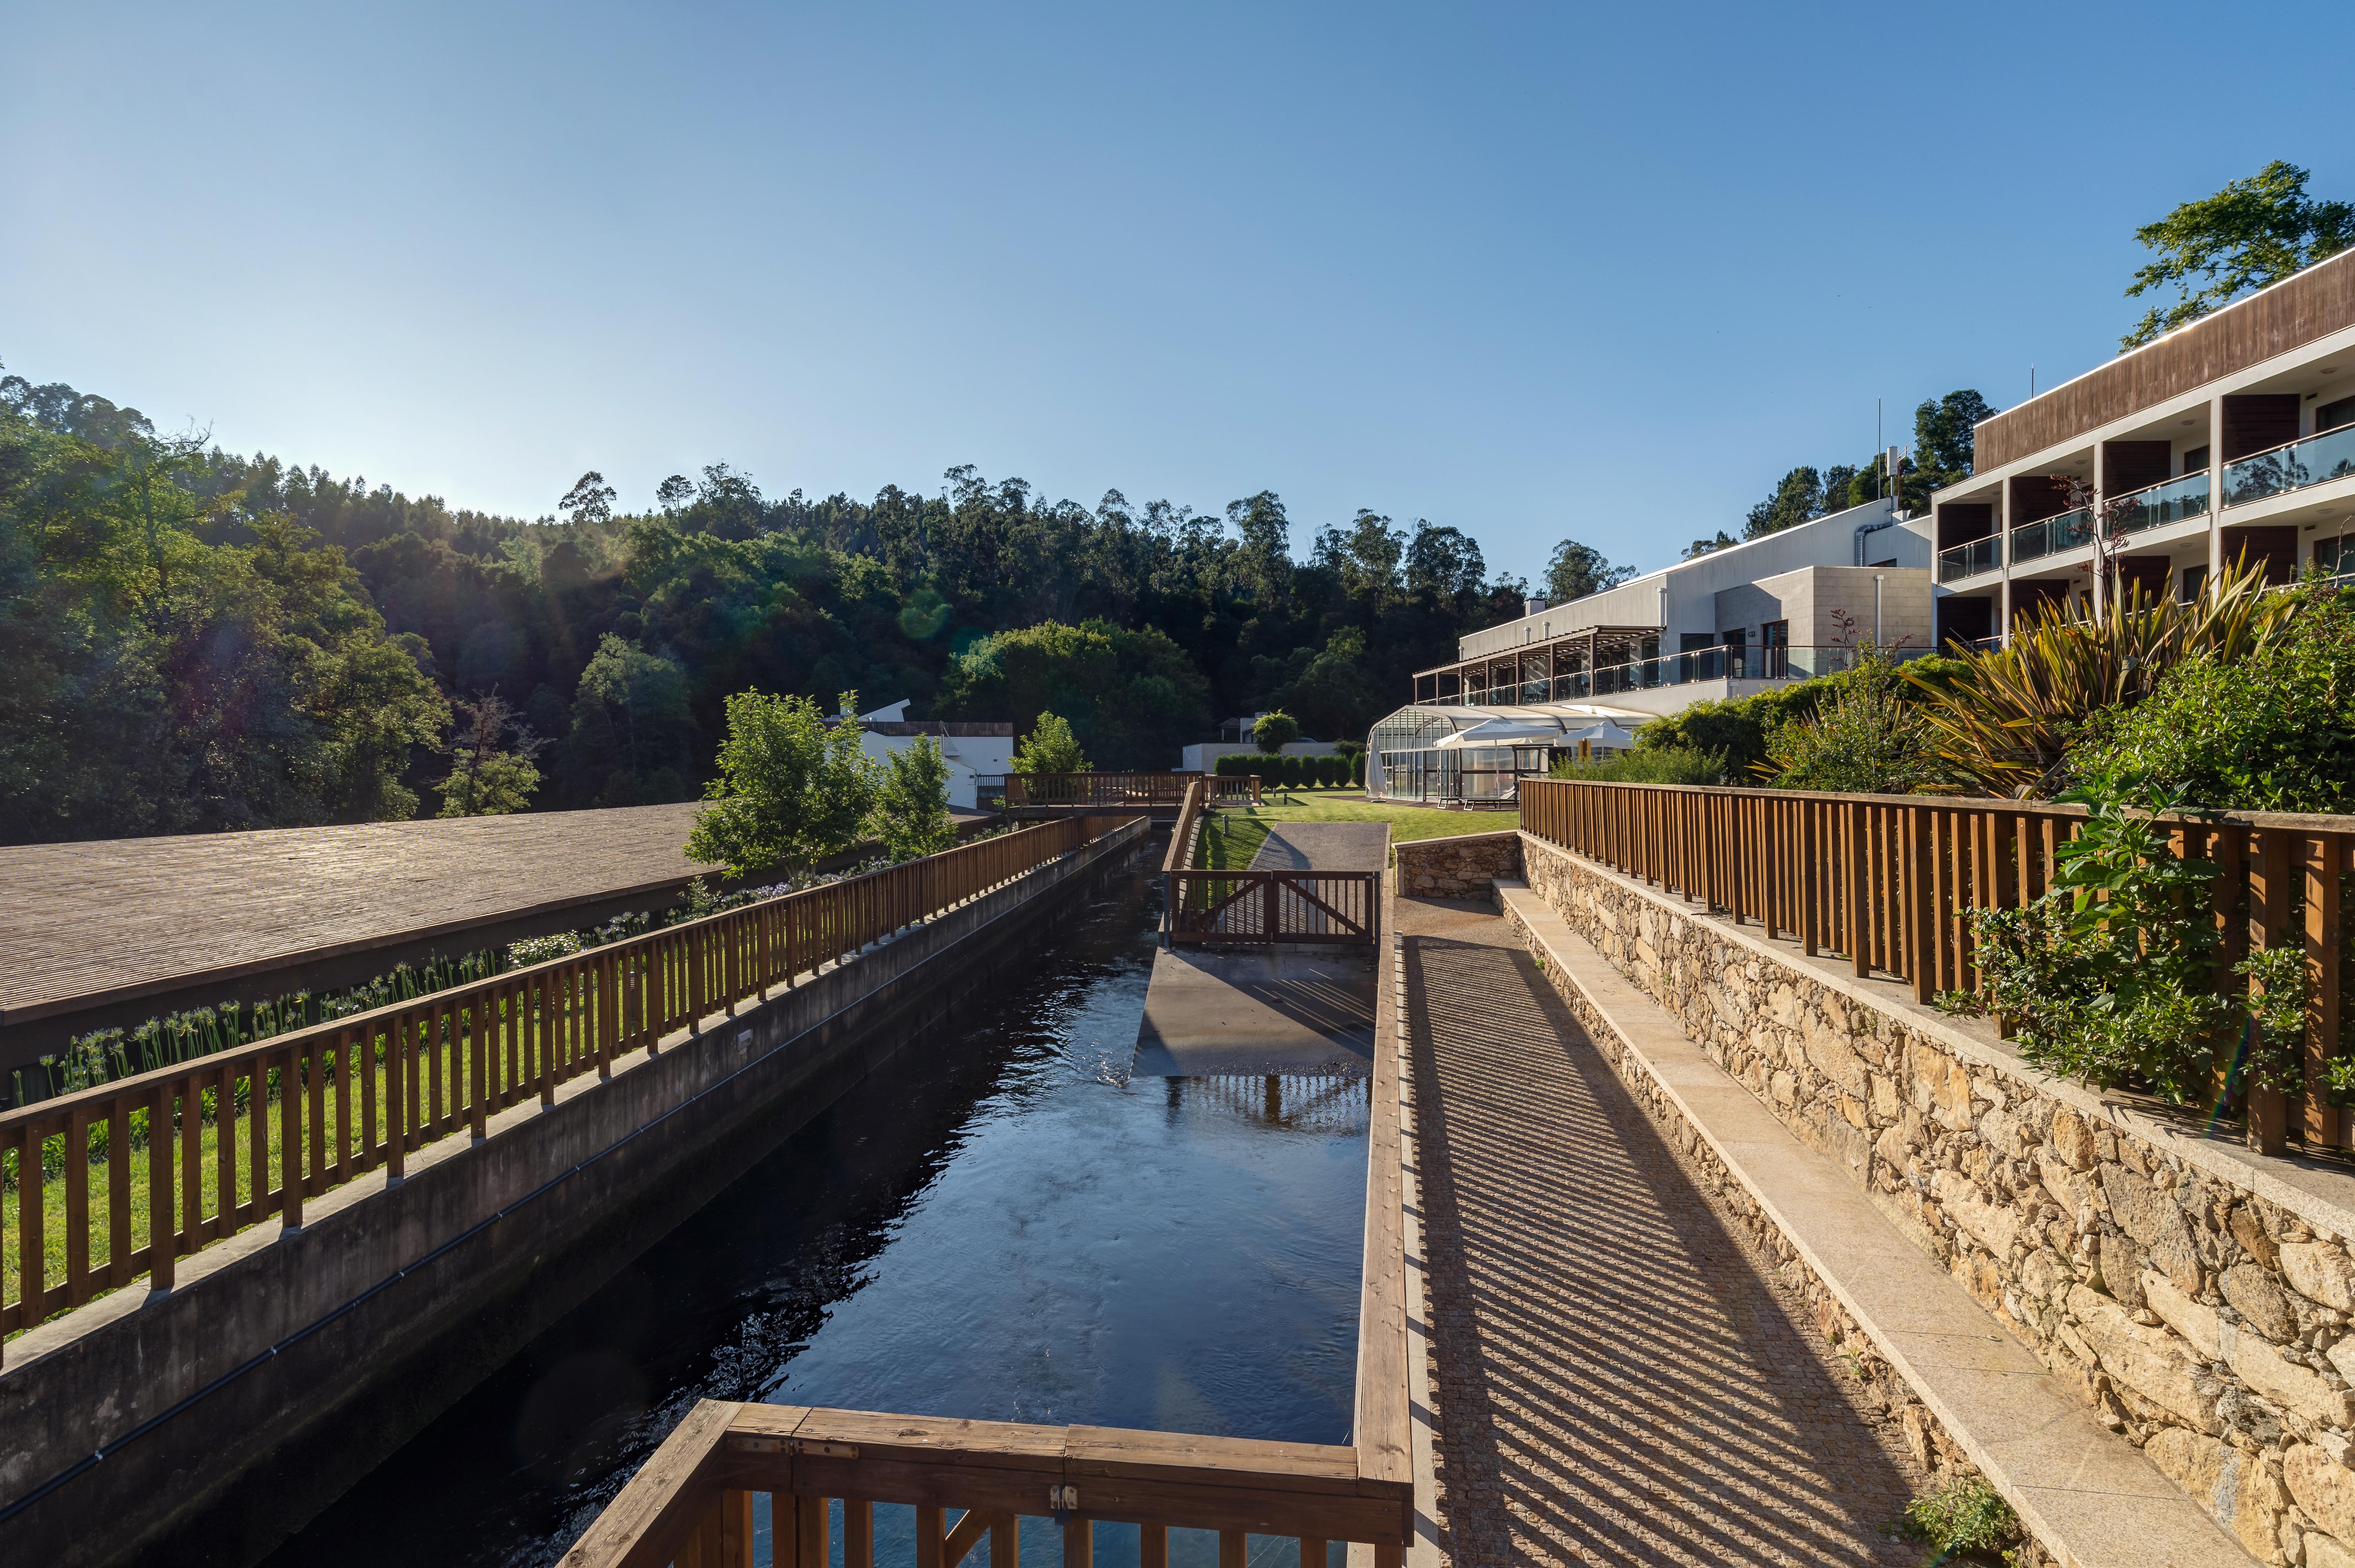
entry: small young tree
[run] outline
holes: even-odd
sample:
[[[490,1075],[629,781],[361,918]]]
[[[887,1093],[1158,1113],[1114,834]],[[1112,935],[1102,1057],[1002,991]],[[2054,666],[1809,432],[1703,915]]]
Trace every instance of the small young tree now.
[[[783,865],[808,865],[857,844],[876,805],[879,768],[864,755],[857,725],[847,722],[828,727],[813,699],[745,691],[726,699],[727,733],[717,758],[719,775],[706,789],[708,803],[698,814],[685,850],[689,858],[741,877]],[[856,694],[846,692],[840,699],[843,712],[855,712]]]
[[[1067,720],[1050,712],[1041,711],[1032,732],[1021,741],[1015,757],[1012,771],[1020,774],[1068,773],[1092,771]]]
[[[474,702],[454,704],[462,724],[453,747],[452,772],[439,787],[442,797],[440,817],[452,818],[517,813],[527,808],[542,778],[532,759],[550,742],[517,720],[517,710],[494,689]]]
[[[949,767],[940,744],[930,735],[922,735],[910,746],[888,754],[876,798],[873,830],[892,860],[898,861],[942,851],[954,843],[955,832],[947,800]]]
[[[1273,755],[1280,753],[1284,746],[1299,739],[1300,730],[1297,721],[1281,709],[1260,716],[1253,726],[1252,732],[1254,742],[1263,753]]]

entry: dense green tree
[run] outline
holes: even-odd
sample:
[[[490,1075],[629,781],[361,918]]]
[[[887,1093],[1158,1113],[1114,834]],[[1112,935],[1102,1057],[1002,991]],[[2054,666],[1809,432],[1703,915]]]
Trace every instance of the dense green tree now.
[[[1574,540],[1565,539],[1557,544],[1548,563],[1545,581],[1550,603],[1566,603],[1631,580],[1636,573],[1633,567],[1611,565],[1598,550]]]
[[[1826,511],[1826,495],[1821,476],[1813,466],[1800,465],[1788,472],[1766,499],[1752,507],[1746,517],[1742,539],[1756,539],[1813,519]]]
[[[601,781],[597,804],[607,805],[650,804],[694,797],[688,780],[690,734],[686,673],[676,661],[646,651],[609,632],[581,674],[573,703],[567,748],[576,775]]]
[[[1011,765],[1015,773],[1024,774],[1060,774],[1089,772],[1092,769],[1068,720],[1043,710],[1018,745]]]
[[[15,842],[405,817],[416,811],[411,753],[437,742],[449,717],[422,643],[389,634],[343,554],[276,509],[257,508],[251,495],[210,485],[210,459],[193,440],[159,438],[138,411],[11,377],[0,381],[0,837]]]
[[[87,393],[10,379],[0,384],[9,430],[0,457],[0,651],[12,678],[0,695],[0,764],[27,805],[0,834],[55,837],[348,819],[408,810],[449,771],[433,761],[446,699],[503,690],[531,729],[561,739],[541,757],[534,809],[691,797],[709,774],[729,696],[748,689],[823,698],[854,686],[876,704],[909,698],[919,713],[1028,720],[1042,700],[964,667],[990,638],[1033,629],[1104,627],[1050,689],[1106,764],[1167,766],[1220,715],[1284,705],[1322,732],[1351,737],[1399,699],[1414,671],[1451,659],[1458,635],[1519,614],[1522,584],[1489,575],[1478,543],[1458,528],[1421,520],[1402,528],[1371,509],[1326,530],[1295,560],[1284,504],[1269,491],[1207,510],[1107,492],[1092,508],[1041,496],[1028,482],[953,468],[935,494],[887,485],[873,496],[764,495],[750,476],[721,464],[666,479],[636,512],[591,470],[540,523],[487,516],[354,476],[157,437],[143,416]]]
[[[910,745],[894,750],[885,757],[877,790],[871,829],[894,861],[938,852],[954,845],[956,832],[948,804],[949,766],[940,744],[930,735],[918,735]]]
[[[2180,296],[2173,305],[2153,307],[2120,341],[2123,353],[2190,323],[2244,294],[2265,287],[2355,244],[2355,203],[2315,200],[2307,194],[2307,170],[2276,159],[2251,177],[2230,182],[2213,195],[2182,204],[2157,221],[2136,230],[2135,238],[2158,256],[2135,272],[2126,297],[2137,298],[2155,289],[2173,288]]]
[[[439,786],[442,803],[438,815],[444,818],[510,814],[525,811],[542,781],[534,759],[549,741],[521,722],[516,710],[495,688],[474,701],[454,704],[461,726],[453,740],[452,770]]]
[[[1171,767],[1183,745],[1200,737],[1210,725],[1207,684],[1176,643],[1154,627],[1132,631],[1092,620],[1075,626],[1051,621],[985,637],[952,662],[944,678],[939,706],[949,716],[1010,716],[1019,731],[1027,731],[1049,710],[1068,720],[1080,745],[1102,766],[1114,768]]]
[[[868,829],[876,805],[879,768],[864,753],[856,724],[827,724],[816,702],[809,698],[744,691],[726,699],[726,734],[718,754],[718,777],[710,783],[686,848],[688,858],[740,878],[780,868],[805,868],[852,848]],[[856,707],[856,693],[844,692],[838,701],[845,714]]]
[[[1260,715],[1252,727],[1252,740],[1262,753],[1272,756],[1281,753],[1285,746],[1297,741],[1301,733],[1301,727],[1292,716],[1279,709]]]

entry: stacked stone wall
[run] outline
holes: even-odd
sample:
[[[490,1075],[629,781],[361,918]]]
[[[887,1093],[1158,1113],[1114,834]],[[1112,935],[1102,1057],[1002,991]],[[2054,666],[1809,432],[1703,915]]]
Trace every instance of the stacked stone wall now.
[[[1519,834],[1508,831],[1401,842],[1395,846],[1398,889],[1403,896],[1432,898],[1485,898],[1491,895],[1497,878],[1518,878],[1521,857]]]
[[[1932,1255],[2110,1424],[2265,1563],[2355,1568],[2355,1269],[2347,1243],[2355,1214],[2307,1194],[2296,1211],[2260,1195],[2255,1168],[2214,1155],[2196,1159],[2162,1124],[2024,1067],[2002,1047],[1973,1042],[1950,1024],[1881,1006],[1763,940],[1522,834],[1522,871],[1532,890],[1799,1136],[1847,1172],[1903,1234]],[[1849,1321],[1762,1214],[1745,1220],[1817,1302],[1822,1328],[1856,1359],[1868,1387],[1882,1390],[1927,1460],[1945,1442]],[[1754,1210],[1687,1127],[1676,1133],[1738,1215]],[[1599,1045],[1614,1038],[1588,1019]]]

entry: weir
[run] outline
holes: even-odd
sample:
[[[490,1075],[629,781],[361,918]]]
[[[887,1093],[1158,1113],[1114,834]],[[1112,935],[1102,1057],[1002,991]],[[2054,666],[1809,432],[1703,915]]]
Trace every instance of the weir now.
[[[247,1563],[793,1130],[989,979],[994,965],[1045,931],[1060,899],[1135,851],[1148,825],[1101,820],[1048,825],[526,972],[386,1013],[367,1016],[0,1117],[0,1133],[37,1158],[43,1141],[140,1110],[193,1134],[201,1087],[257,1109],[251,1165],[253,1198],[234,1214],[193,1204],[157,1267],[156,1246],[111,1248],[102,1276],[85,1261],[60,1292],[112,1292],[12,1339],[0,1381],[0,1531],[23,1561],[88,1564],[163,1551],[176,1563]],[[171,1178],[197,1169],[193,1136],[148,1139],[145,1187],[133,1190],[129,1150],[95,1178],[123,1214],[182,1215]],[[16,1215],[39,1259],[41,1204],[18,1191]],[[153,1269],[163,1289],[125,1291],[116,1264]],[[34,1303],[63,1305],[34,1268],[22,1287]]]

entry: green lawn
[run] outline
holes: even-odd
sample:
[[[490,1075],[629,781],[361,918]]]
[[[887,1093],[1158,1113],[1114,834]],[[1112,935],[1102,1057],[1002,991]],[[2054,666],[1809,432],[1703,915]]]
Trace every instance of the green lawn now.
[[[1520,826],[1518,811],[1448,811],[1371,802],[1359,790],[1270,790],[1265,791],[1261,806],[1222,808],[1204,832],[1198,857],[1207,868],[1227,869],[1247,867],[1271,826],[1294,821],[1388,822],[1394,841],[1511,830]]]

